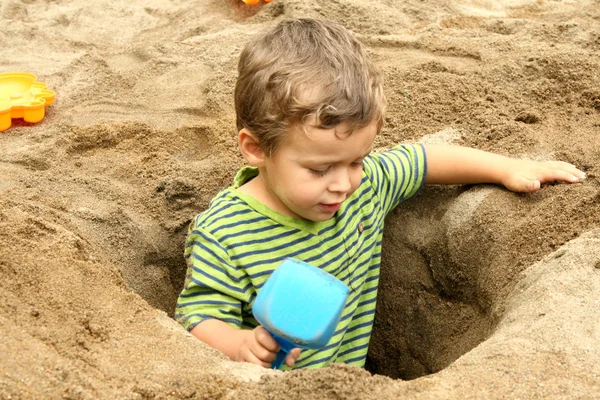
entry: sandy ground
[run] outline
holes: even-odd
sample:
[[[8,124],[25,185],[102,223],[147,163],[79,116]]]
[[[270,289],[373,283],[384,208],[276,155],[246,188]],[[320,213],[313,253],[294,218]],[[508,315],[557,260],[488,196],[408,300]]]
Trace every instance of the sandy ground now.
[[[151,0],[147,1],[5,0],[0,5],[0,72],[23,71],[34,73],[58,95],[43,121],[33,126],[18,120],[0,138],[0,399],[220,399],[369,399],[392,398],[443,399],[496,398],[545,399],[600,398],[600,77],[600,5],[599,1],[449,0],[280,0],[250,8],[235,0]],[[333,19],[353,30],[366,44],[386,77],[389,114],[376,146],[383,148],[399,142],[432,141],[462,144],[513,156],[570,161],[588,172],[584,183],[547,185],[536,195],[515,194],[491,185],[426,189],[388,217],[378,313],[366,370],[339,365],[323,369],[281,373],[230,361],[189,335],[170,318],[185,269],[182,252],[187,224],[231,178],[242,162],[237,153],[232,94],[239,50],[250,36],[284,18],[305,16]]]

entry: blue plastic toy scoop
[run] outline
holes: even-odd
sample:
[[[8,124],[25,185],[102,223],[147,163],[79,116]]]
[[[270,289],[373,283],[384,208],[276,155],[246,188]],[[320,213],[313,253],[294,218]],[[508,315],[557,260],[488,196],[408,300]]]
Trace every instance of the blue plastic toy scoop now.
[[[326,346],[333,334],[343,311],[349,292],[348,286],[332,275],[307,263],[292,258],[288,258],[282,262],[272,274],[258,293],[253,306],[253,315],[262,326],[269,331],[281,347],[276,359],[271,366],[275,369],[279,369],[283,363],[288,352],[294,348],[317,349]]]

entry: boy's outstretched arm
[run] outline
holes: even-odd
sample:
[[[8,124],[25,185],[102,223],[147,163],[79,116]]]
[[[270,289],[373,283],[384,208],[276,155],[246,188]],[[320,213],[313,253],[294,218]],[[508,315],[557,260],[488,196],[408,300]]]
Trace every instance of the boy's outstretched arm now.
[[[212,347],[222,352],[234,361],[250,362],[268,368],[275,359],[279,349],[279,345],[267,330],[260,326],[252,330],[238,329],[231,326],[224,322],[217,319],[207,319],[200,323],[190,330],[191,334]],[[293,366],[300,354],[300,349],[293,349],[285,359],[285,363],[289,366]]]
[[[427,159],[427,172],[425,180],[425,184],[454,184],[493,183],[502,185],[511,191],[520,192],[534,192],[540,189],[541,184],[554,181],[577,182],[585,178],[585,173],[568,163],[559,161],[551,161],[541,162],[530,160],[515,159],[467,147],[444,145],[424,145]]]

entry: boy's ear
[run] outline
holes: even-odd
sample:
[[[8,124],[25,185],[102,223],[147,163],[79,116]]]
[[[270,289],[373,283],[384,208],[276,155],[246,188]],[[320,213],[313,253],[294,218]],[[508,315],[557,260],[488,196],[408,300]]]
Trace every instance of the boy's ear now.
[[[265,158],[265,154],[259,145],[259,141],[254,134],[252,134],[248,129],[244,128],[239,132],[238,141],[240,150],[242,154],[251,166],[259,167],[263,166]]]

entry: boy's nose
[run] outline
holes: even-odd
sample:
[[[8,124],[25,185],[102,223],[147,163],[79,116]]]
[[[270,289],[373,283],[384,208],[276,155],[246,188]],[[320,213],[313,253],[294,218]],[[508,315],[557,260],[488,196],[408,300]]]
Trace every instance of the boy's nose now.
[[[336,173],[329,185],[328,189],[330,192],[334,192],[347,193],[351,188],[351,181],[350,176],[347,171],[340,171]]]

